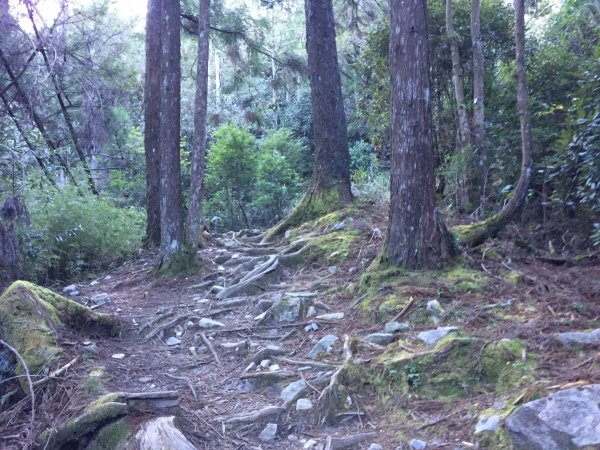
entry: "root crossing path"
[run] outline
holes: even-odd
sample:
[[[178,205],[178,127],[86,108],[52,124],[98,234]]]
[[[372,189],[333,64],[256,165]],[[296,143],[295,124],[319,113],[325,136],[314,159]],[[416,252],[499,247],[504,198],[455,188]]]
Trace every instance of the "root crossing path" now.
[[[212,246],[199,252],[202,268],[198,276],[173,279],[154,279],[149,273],[153,259],[140,260],[133,265],[81,288],[84,297],[106,291],[112,300],[101,309],[116,314],[127,324],[120,340],[95,341],[96,355],[86,363],[91,371],[99,367],[106,372],[102,390],[136,392],[179,391],[181,428],[197,449],[260,449],[309,448],[320,449],[367,448],[374,443],[382,443],[394,433],[381,428],[372,396],[345,395],[340,380],[344,365],[353,356],[348,340],[349,335],[365,334],[373,330],[355,319],[352,307],[353,280],[368,261],[357,256],[335,266],[313,262],[307,256],[311,246],[302,237],[291,244],[260,244],[257,236],[247,232],[243,235],[231,233],[218,237]]]

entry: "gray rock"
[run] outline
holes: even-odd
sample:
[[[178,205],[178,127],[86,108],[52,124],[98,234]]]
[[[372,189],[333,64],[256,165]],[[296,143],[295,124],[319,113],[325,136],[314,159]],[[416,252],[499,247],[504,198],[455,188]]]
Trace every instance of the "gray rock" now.
[[[600,444],[600,383],[579,388],[573,388],[558,392],[548,397],[530,402],[517,409],[506,421],[506,428],[512,440],[514,450],[571,450],[585,448],[598,448]]]
[[[111,301],[110,296],[106,293],[101,293],[95,295],[91,297],[90,301],[92,305],[98,306],[112,302]]]
[[[383,450],[383,448],[380,444],[374,443],[372,443],[368,448],[368,450]]]
[[[264,317],[261,319],[261,323],[295,322],[307,316],[308,311],[312,304],[310,298],[304,297],[289,297],[276,302],[264,313]]]
[[[333,346],[339,339],[337,336],[331,335],[327,335],[317,342],[317,343],[313,348],[308,354],[308,357],[313,358],[317,358],[323,354],[328,354],[332,352]]]
[[[201,318],[198,323],[198,325],[202,328],[206,328],[223,327],[226,325],[221,322],[208,318]]]
[[[422,340],[425,344],[429,345],[433,345],[437,343],[441,339],[449,333],[460,329],[460,327],[450,326],[448,327],[438,327],[437,329],[425,331],[418,334],[418,338]]]
[[[394,333],[373,333],[368,335],[363,339],[374,344],[380,345],[384,346],[389,344],[394,341],[395,337]]]
[[[318,324],[313,322],[313,323],[310,324],[304,327],[304,331],[307,332],[316,331],[319,329],[319,325]]]
[[[402,331],[405,331],[409,329],[409,324],[405,322],[401,322],[393,321],[394,322],[389,322],[385,324],[384,331],[386,333],[394,333]]]
[[[277,431],[277,424],[273,423],[268,423],[259,435],[259,439],[263,442],[268,442],[272,441],[276,439]]]
[[[410,448],[413,449],[418,450],[422,450],[426,448],[427,447],[427,443],[423,441],[416,439],[412,439],[410,443]]]
[[[588,332],[583,331],[575,332],[569,332],[559,333],[555,334],[555,338],[564,345],[568,346],[577,345],[587,346],[590,345],[596,345],[600,344],[600,329],[596,329],[596,330]]]
[[[336,224],[332,227],[332,231],[334,232],[344,230],[346,227],[346,225],[343,220],[342,222]]]
[[[299,411],[304,411],[309,410],[313,408],[313,404],[311,400],[303,398],[297,401],[296,406],[296,410]]]
[[[98,280],[94,280],[90,282],[89,285],[91,287],[93,287],[99,284],[99,281]]]
[[[166,345],[169,346],[173,346],[181,344],[181,339],[174,337],[169,337],[165,342]]]
[[[437,315],[441,315],[444,311],[441,306],[438,300],[434,299],[433,300],[429,300],[427,303],[426,309],[432,314]]]
[[[141,383],[150,383],[148,382],[152,381],[152,379],[151,377],[141,377],[137,380]]]
[[[478,434],[484,432],[495,432],[498,428],[501,422],[501,417],[498,415],[494,415],[484,418],[480,418],[476,425],[475,434]]]
[[[72,284],[63,288],[62,292],[66,294],[70,294],[72,292],[77,291],[78,287],[76,284]]]
[[[306,392],[308,387],[305,381],[301,379],[290,384],[281,391],[280,397],[284,402],[284,406],[286,407],[293,403],[297,399]]]
[[[345,315],[344,314],[343,312],[339,312],[335,313],[328,313],[317,316],[316,319],[327,320],[339,320],[343,319]]]

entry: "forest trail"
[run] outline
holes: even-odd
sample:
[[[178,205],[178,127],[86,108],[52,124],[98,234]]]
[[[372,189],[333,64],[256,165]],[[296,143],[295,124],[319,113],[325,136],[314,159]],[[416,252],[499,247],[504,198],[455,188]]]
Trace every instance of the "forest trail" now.
[[[342,266],[286,268],[286,262],[303,250],[302,239],[291,245],[278,244],[264,245],[229,233],[216,239],[213,245],[199,252],[203,275],[180,279],[157,279],[148,273],[153,260],[141,258],[134,265],[80,289],[80,294],[88,298],[101,292],[110,294],[111,302],[102,307],[124,320],[125,328],[120,340],[94,342],[99,352],[89,366],[103,366],[107,376],[105,388],[109,391],[143,392],[179,390],[185,429],[199,448],[314,448],[326,442],[329,435],[352,436],[350,449],[361,441],[368,446],[381,432],[373,415],[367,419],[362,407],[363,400],[354,399],[356,412],[344,414],[339,425],[330,429],[322,427],[312,411],[296,411],[296,399],[309,398],[317,409],[318,398],[343,360],[342,347],[344,334],[368,334],[382,327],[362,324],[355,319],[348,286],[356,276],[350,268],[357,261],[348,261]],[[338,340],[331,353],[312,360],[308,355],[318,338],[334,334]],[[259,436],[266,423],[278,423],[277,440],[262,442]],[[285,402],[280,395],[282,389],[294,382],[301,387]],[[252,418],[257,411],[266,413],[263,418]],[[331,296],[332,291],[346,294]]]
[[[367,449],[374,443],[385,449],[416,448],[426,442],[427,448],[468,449],[478,445],[475,427],[482,412],[500,403],[517,405],[560,388],[600,382],[600,364],[593,346],[574,351],[556,344],[555,332],[597,329],[600,312],[600,287],[597,258],[576,263],[537,257],[508,240],[496,240],[475,251],[465,252],[456,267],[425,276],[399,273],[376,283],[371,305],[365,308],[364,299],[369,290],[365,278],[382,242],[384,220],[374,211],[370,218],[345,216],[344,221],[315,222],[294,231],[295,235],[271,244],[260,244],[258,231],[213,235],[209,245],[198,252],[201,268],[190,277],[158,278],[151,273],[157,256],[149,252],[110,274],[77,286],[79,301],[110,297],[96,310],[113,314],[124,324],[120,338],[64,336],[62,344],[72,355],[84,354],[56,390],[61,401],[45,411],[53,424],[80,413],[84,406],[108,392],[145,393],[175,391],[179,394],[181,428],[197,449]],[[439,327],[457,328],[457,342],[475,346],[466,362],[453,352],[453,344],[438,352],[433,366],[418,366],[418,360],[400,373],[385,367],[385,358],[428,355],[437,349],[423,342],[422,335]],[[500,380],[484,383],[481,371],[484,351],[510,339],[524,343],[516,358],[507,350],[510,386]],[[383,326],[393,318],[406,324],[385,335]],[[323,337],[332,347],[314,355]],[[385,306],[397,294],[409,301]],[[449,391],[435,387],[449,378]],[[511,378],[520,370],[527,378]],[[353,239],[344,244],[344,235]]]

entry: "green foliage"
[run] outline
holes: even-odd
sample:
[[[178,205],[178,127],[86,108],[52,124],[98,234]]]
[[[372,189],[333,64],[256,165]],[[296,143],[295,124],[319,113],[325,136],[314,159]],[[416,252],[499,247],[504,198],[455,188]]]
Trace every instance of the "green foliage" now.
[[[130,254],[139,248],[144,234],[144,214],[136,208],[119,208],[106,199],[97,197],[87,193],[79,193],[69,187],[59,191],[41,192],[31,192],[26,200],[31,217],[31,227],[22,231],[22,247],[24,272],[28,278],[42,282],[80,276],[85,270],[99,270],[106,267],[112,262]]]
[[[290,130],[273,131],[256,145],[255,139],[250,132],[235,125],[228,124],[216,130],[213,136],[214,142],[207,155],[207,172],[206,183],[208,196],[205,205],[205,211],[215,229],[238,229],[244,227],[269,225],[281,219],[288,211],[293,201],[297,199],[303,188],[299,172],[306,163],[307,150],[300,141],[294,138]]]

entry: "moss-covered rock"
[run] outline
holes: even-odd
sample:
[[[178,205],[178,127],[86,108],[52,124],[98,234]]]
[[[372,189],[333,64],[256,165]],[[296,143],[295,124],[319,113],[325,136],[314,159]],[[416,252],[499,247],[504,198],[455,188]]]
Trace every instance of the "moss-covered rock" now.
[[[82,414],[68,421],[55,430],[47,430],[41,433],[36,440],[37,444],[49,450],[60,450],[64,446],[71,442],[75,442],[83,436],[92,433],[124,416],[128,413],[128,405],[125,403],[106,401],[87,408],[86,408]]]
[[[419,398],[449,401],[467,396],[474,388],[488,387],[493,391],[503,392],[529,380],[536,360],[527,354],[522,361],[523,347],[519,341],[501,341],[497,343],[487,344],[481,339],[467,336],[457,333],[452,333],[440,340],[433,349],[415,353],[402,350],[389,350],[379,357],[378,363],[382,369],[382,377],[393,382],[390,386],[400,393],[406,394],[410,393]]]
[[[107,335],[116,335],[119,331],[119,323],[112,317],[105,314],[96,313],[88,308],[46,289],[24,281],[15,281],[0,297],[0,335],[20,353],[32,374],[42,373],[46,367],[54,363],[62,356],[63,352],[57,343],[57,338],[63,328],[67,326],[89,332],[95,332]],[[22,378],[22,388],[26,391],[26,380]],[[23,374],[23,368],[19,365],[17,369],[19,374]]]
[[[132,436],[133,432],[126,418],[122,418],[105,426],[98,431],[95,437],[86,448],[86,450],[114,450],[127,441]]]

